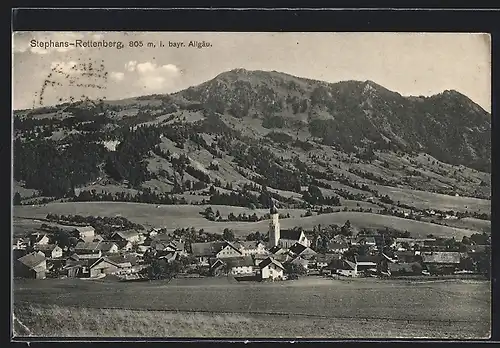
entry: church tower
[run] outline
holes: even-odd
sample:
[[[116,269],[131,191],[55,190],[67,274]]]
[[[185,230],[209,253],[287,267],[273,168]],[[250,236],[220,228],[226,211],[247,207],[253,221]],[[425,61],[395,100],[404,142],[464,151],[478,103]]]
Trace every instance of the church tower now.
[[[273,202],[272,202],[270,210],[270,215],[271,217],[269,227],[269,248],[273,248],[273,247],[277,246],[280,239],[280,231],[279,214],[277,209]]]

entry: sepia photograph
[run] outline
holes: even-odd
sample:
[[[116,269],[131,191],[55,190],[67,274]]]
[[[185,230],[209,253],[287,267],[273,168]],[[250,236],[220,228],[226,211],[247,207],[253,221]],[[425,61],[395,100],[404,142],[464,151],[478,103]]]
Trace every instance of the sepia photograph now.
[[[491,35],[480,33],[370,32],[146,32],[20,31],[12,33],[12,280],[11,330],[13,338],[129,338],[290,339],[402,339],[479,340],[491,337]]]

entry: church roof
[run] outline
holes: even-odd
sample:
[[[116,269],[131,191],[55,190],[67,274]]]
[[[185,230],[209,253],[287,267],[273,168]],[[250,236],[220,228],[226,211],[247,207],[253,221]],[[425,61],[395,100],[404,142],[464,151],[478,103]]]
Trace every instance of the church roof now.
[[[278,211],[275,205],[273,204],[275,203],[273,203],[270,209],[270,213],[271,215],[276,214],[278,214]]]
[[[298,230],[281,230],[280,233],[280,239],[284,239],[293,240],[299,241],[302,231]]]

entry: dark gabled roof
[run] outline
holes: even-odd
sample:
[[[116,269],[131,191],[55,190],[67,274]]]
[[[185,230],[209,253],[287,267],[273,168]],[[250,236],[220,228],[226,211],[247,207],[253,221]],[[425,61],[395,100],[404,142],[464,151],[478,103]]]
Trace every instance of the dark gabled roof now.
[[[422,261],[425,263],[431,263],[452,264],[456,264],[460,263],[460,253],[458,252],[428,252],[430,253],[425,252],[427,253],[422,253]]]
[[[285,239],[299,241],[302,232],[304,231],[296,230],[281,230],[280,233],[280,239]]]
[[[284,249],[279,246],[275,246],[269,249],[269,251],[270,253],[275,254],[281,251],[283,252],[286,250]]]
[[[348,244],[344,242],[345,243],[341,243],[331,240],[328,244],[328,249],[331,250],[337,250],[348,249],[349,247],[349,245]]]
[[[191,248],[193,256],[214,256],[221,250],[226,246],[226,242],[222,242],[218,241],[216,242],[194,243],[191,244]]]
[[[303,245],[299,243],[295,243],[289,250],[293,253],[302,257],[306,259],[310,259],[316,255],[316,252],[310,248]]]
[[[336,259],[340,259],[340,255],[336,254],[318,254],[320,253],[316,254],[315,258],[317,262],[324,262],[329,263],[331,260]]]
[[[40,252],[32,252],[18,259],[19,262],[30,268],[34,268],[46,260],[46,258],[44,254]]]
[[[283,265],[277,260],[271,257],[269,257],[260,262],[259,264],[259,268],[262,269],[271,264],[273,264],[282,269],[283,270],[285,269]]]
[[[239,257],[225,258],[223,261],[227,264],[229,268],[237,267],[254,266],[255,264],[253,258],[250,256],[241,256],[243,257]]]

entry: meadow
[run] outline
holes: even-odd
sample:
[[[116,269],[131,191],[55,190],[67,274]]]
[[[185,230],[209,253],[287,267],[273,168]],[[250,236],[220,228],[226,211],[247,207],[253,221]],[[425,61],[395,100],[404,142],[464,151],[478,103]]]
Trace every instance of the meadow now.
[[[48,213],[68,215],[122,216],[147,227],[165,227],[169,229],[194,227],[213,233],[221,233],[226,228],[232,229],[236,236],[243,237],[252,232],[259,231],[268,231],[268,221],[250,222],[215,222],[209,221],[199,214],[209,206],[179,205],[158,205],[138,203],[112,202],[67,202],[65,203],[53,203],[37,206],[15,206],[13,210],[13,217],[45,218]],[[290,213],[291,218],[281,219],[281,229],[288,229],[299,226],[305,229],[311,229],[319,224],[324,225],[335,224],[342,225],[348,220],[355,229],[368,228],[383,228],[388,227],[410,232],[415,238],[422,238],[430,234],[437,236],[462,238],[464,236],[470,236],[475,230],[438,225],[426,222],[370,213],[350,212],[341,212],[324,214],[307,217],[299,217],[305,210],[289,209],[279,211],[284,214]],[[211,206],[215,210],[219,210],[222,215],[227,216],[231,211],[236,215],[241,213],[262,215],[266,213],[267,209],[259,209],[253,210],[246,208],[227,206]],[[17,229],[14,225],[14,234]]]
[[[57,280],[16,280],[14,284],[14,314],[34,335],[49,336],[108,336],[215,337],[277,337],[370,338],[381,337],[488,338],[490,331],[490,287],[487,281],[450,281],[416,282],[400,280],[355,279],[347,280],[335,280],[316,277],[307,277],[294,281],[271,283],[238,283],[228,278],[178,279],[171,282],[119,283],[106,279],[89,281],[75,279]]]

